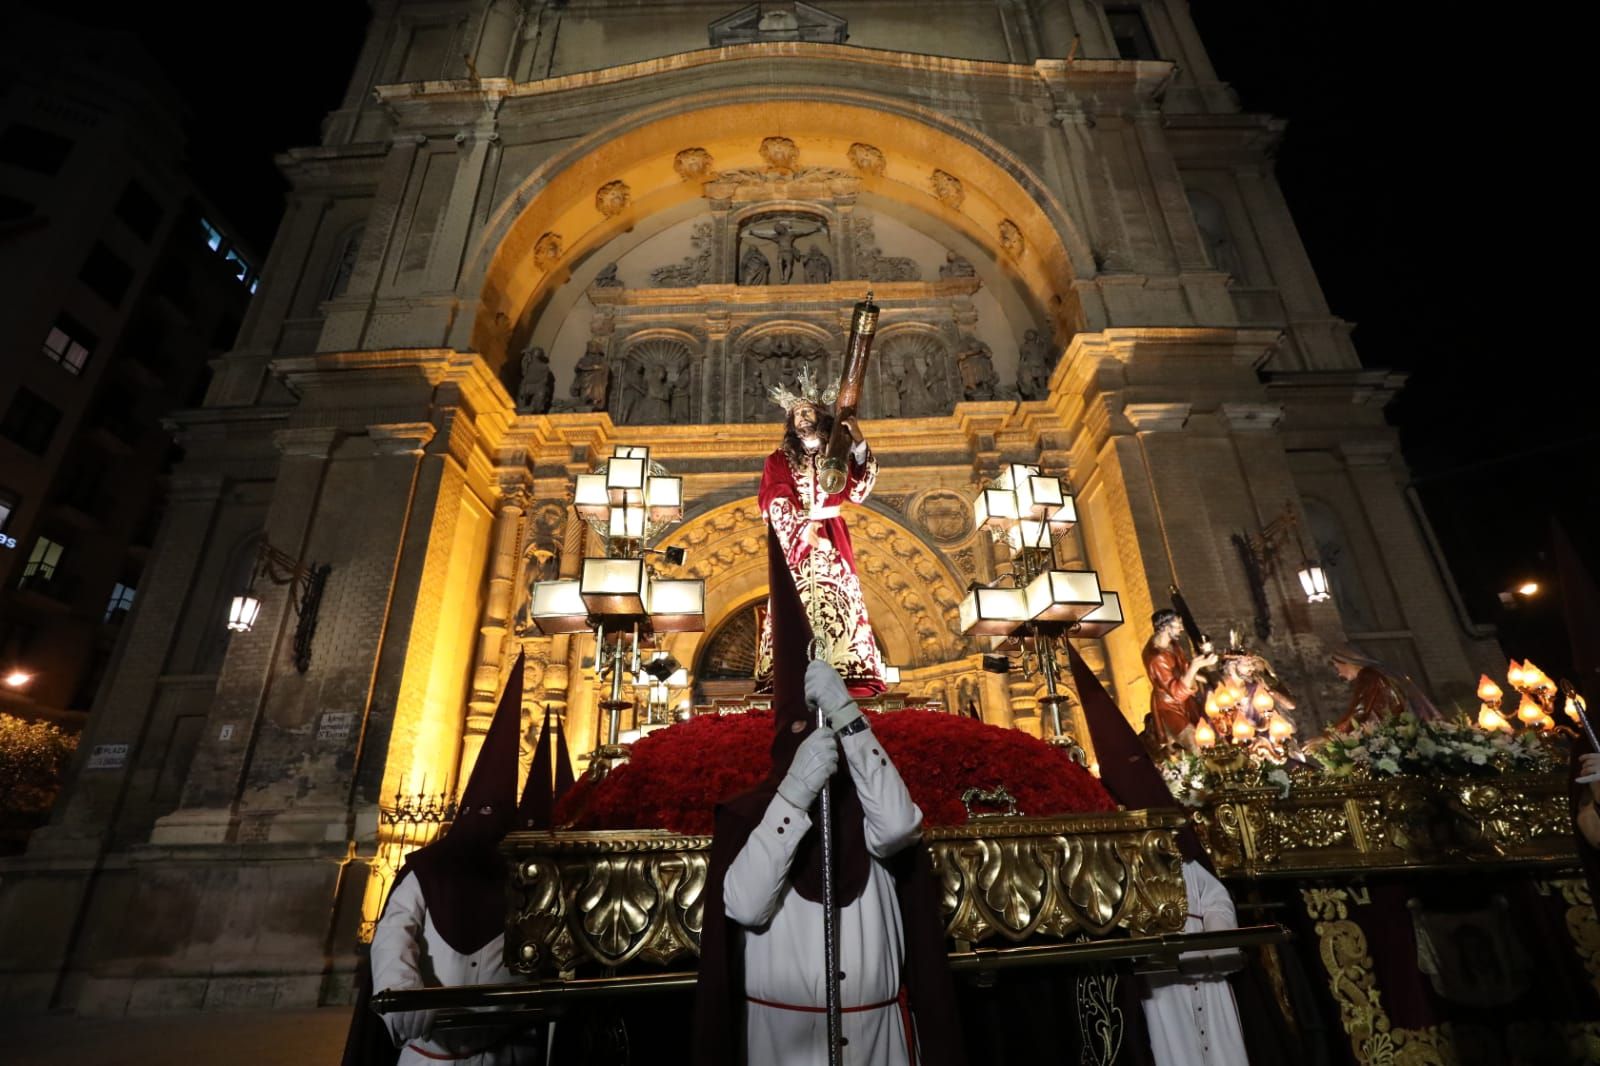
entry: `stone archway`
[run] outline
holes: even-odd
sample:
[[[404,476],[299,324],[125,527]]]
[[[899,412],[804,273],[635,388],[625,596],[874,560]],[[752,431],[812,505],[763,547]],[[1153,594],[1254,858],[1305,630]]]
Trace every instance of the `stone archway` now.
[[[858,182],[862,193],[931,218],[985,251],[1030,307],[1017,309],[1016,319],[1056,317],[1067,333],[1083,324],[1070,282],[1094,272],[1087,240],[1046,185],[1010,152],[977,130],[904,100],[851,91],[778,85],[683,99],[632,114],[588,136],[531,173],[499,206],[473,250],[461,284],[461,298],[479,303],[470,343],[493,365],[503,364],[512,325],[559,288],[592,252],[653,220],[674,221],[702,195],[705,182],[725,173],[763,173],[774,167],[827,168]],[[795,151],[775,164],[766,146],[780,140]]]

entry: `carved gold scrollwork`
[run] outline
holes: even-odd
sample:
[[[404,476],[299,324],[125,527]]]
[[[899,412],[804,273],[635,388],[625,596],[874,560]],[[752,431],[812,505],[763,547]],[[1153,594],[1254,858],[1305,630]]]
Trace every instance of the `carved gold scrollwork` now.
[[[1381,993],[1376,983],[1366,935],[1357,923],[1348,919],[1350,903],[1359,901],[1343,888],[1302,888],[1302,898],[1308,915],[1317,920],[1314,928],[1329,987],[1340,1010],[1342,1026],[1350,1040],[1353,1056],[1358,1063],[1374,1066],[1441,1066],[1454,1061],[1453,1044],[1443,1027],[1420,1030],[1394,1029],[1383,1005]]]
[[[1597,920],[1588,883],[1581,877],[1551,882],[1551,886],[1558,890],[1568,907],[1565,917],[1566,928],[1597,992],[1600,993],[1600,924]]]
[[[1084,1066],[1109,1066],[1116,1061],[1121,1048],[1125,1029],[1124,1013],[1116,1003],[1117,977],[1111,974],[1087,974],[1076,981],[1076,1001],[1081,1044],[1080,1063]]]
[[[1187,909],[1172,817],[1140,811],[1066,818],[980,820],[966,826],[926,831],[949,936],[973,943],[998,936],[1015,942],[1033,936],[1104,935],[1119,927],[1136,936],[1181,931]],[[514,864],[512,913],[507,938],[507,963],[515,972],[529,974],[565,971],[585,961],[614,968],[639,959],[662,964],[697,952],[703,921],[709,838],[636,830],[632,832],[513,834],[505,846]]]

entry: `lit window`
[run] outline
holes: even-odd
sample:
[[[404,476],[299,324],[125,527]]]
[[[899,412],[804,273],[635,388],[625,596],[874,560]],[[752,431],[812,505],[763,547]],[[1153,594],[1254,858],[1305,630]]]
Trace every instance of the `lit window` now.
[[[64,550],[64,546],[41,535],[36,541],[22,575],[24,580],[34,577],[44,580],[54,579]]]
[[[235,277],[242,281],[247,279],[251,273],[249,263],[234,249],[230,248],[225,255],[225,260],[233,265]]]
[[[131,608],[136,592],[134,588],[119,582],[114,587],[110,595],[105,614],[104,621],[109,623],[125,615]]]
[[[3,533],[16,510],[19,502],[16,496],[0,489],[0,533]]]
[[[251,279],[248,290],[251,294],[255,294],[259,285],[259,277]]]
[[[96,338],[84,327],[69,316],[62,313],[48,333],[42,347],[43,354],[69,373],[77,375],[83,372]]]
[[[207,246],[214,251],[219,250],[224,242],[223,234],[205,219],[201,217],[200,222]]]

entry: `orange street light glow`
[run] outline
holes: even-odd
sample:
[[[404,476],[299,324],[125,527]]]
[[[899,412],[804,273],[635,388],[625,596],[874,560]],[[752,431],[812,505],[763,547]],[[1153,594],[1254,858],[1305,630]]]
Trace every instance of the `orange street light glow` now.
[[[33,675],[21,670],[11,670],[4,678],[5,684],[9,687],[15,689],[24,687],[33,679]]]
[[[1526,597],[1532,597],[1538,594],[1540,590],[1540,586],[1538,582],[1529,580],[1523,583],[1518,586],[1515,591],[1520,595]]]

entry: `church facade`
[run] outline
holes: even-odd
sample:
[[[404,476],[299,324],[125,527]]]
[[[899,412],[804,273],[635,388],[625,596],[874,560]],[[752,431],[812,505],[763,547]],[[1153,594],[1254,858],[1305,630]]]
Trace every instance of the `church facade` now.
[[[575,755],[598,743],[590,639],[540,636],[524,623],[530,581],[577,574],[589,533],[570,508],[570,481],[628,443],[684,478],[685,519],[660,542],[688,549],[682,575],[706,578],[706,631],[668,642],[705,699],[740,683],[766,578],[756,480],[782,429],[765,390],[805,368],[836,378],[853,305],[869,288],[882,308],[862,424],[883,468],[874,496],[849,516],[869,611],[903,693],[1039,733],[1038,679],[983,671],[984,646],[961,635],[955,610],[970,582],[993,580],[1006,560],[973,525],[973,496],[1006,462],[1036,462],[1075,489],[1080,523],[1062,551],[1119,593],[1128,624],[1082,649],[1134,718],[1150,695],[1140,659],[1149,615],[1178,583],[1207,629],[1244,631],[1301,695],[1302,730],[1336,719],[1343,698],[1326,653],[1349,640],[1419,678],[1443,704],[1464,697],[1495,652],[1467,628],[1382,415],[1401,378],[1360,365],[1346,324],[1329,311],[1271,171],[1280,122],[1244,112],[1213,70],[1182,0],[946,0],[642,5],[621,0],[383,0],[323,142],[282,156],[291,201],[236,348],[222,359],[204,405],[173,416],[186,451],[134,610],[53,821],[0,876],[0,990],[9,1003],[99,1013],[340,1000],[406,821],[465,776],[519,646],[528,704],[559,709]],[[1294,570],[1313,555],[1329,570],[1334,599],[1307,604]],[[229,633],[229,606],[248,585],[262,605],[251,629]]]

